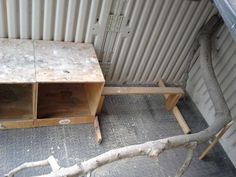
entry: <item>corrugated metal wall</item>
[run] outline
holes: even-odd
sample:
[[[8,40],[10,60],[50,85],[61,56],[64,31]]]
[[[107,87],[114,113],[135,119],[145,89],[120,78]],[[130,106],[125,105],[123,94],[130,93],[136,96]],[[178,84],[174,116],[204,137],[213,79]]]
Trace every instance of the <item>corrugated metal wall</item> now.
[[[206,0],[198,2],[183,0],[80,0],[0,0],[0,37],[52,40],[83,42],[89,42],[94,44],[95,48],[108,83],[113,83],[117,84],[126,83],[155,83],[161,78],[173,84],[181,84],[183,81],[183,75],[187,61],[186,59],[188,55],[194,39],[199,29],[209,16],[216,12],[210,2]]]
[[[184,81],[186,71],[186,66],[189,62],[190,49],[194,46],[193,42],[200,28],[216,11],[209,0],[198,1],[176,0],[0,0],[0,37],[5,38],[15,38],[86,42],[93,43],[101,64],[107,83],[122,84],[126,83],[139,84],[155,83],[161,78],[172,84],[181,85]],[[234,58],[236,54],[236,46],[229,34],[226,28],[222,28],[215,37],[216,47],[214,63],[215,69],[233,116],[236,117],[236,95],[234,91],[236,88],[236,61]],[[191,96],[200,110],[207,119],[208,123],[212,122],[214,118],[214,110],[199,70],[198,55],[198,49],[192,60],[194,64],[190,72],[187,88]],[[234,125],[224,138],[223,144],[232,159],[236,159],[236,127]]]
[[[212,53],[213,57],[213,64],[216,76],[223,92],[228,105],[230,109],[234,120],[236,121],[236,68],[236,43],[230,35],[226,26],[222,26],[213,37],[213,49]],[[187,90],[190,95],[200,111],[203,115],[210,125],[214,120],[214,115],[215,111],[213,105],[206,88],[205,84],[201,75],[199,61],[198,59],[199,51],[198,49],[193,59],[193,65],[190,71],[187,86]],[[224,136],[221,142],[225,150],[228,154],[235,166],[236,166],[236,124],[234,123],[233,125]]]

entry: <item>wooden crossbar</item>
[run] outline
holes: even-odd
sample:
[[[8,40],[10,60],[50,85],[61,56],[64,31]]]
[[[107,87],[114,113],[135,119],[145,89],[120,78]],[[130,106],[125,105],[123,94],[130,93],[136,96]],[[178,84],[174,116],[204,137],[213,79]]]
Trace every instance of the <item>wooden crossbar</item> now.
[[[230,122],[226,125],[218,132],[214,138],[213,142],[211,143],[210,144],[202,153],[199,158],[199,160],[203,160],[210,150],[217,144],[220,139],[232,125],[233,123],[233,121]]]
[[[137,95],[154,94],[167,94],[182,95],[184,94],[184,90],[183,92],[182,88],[174,87],[139,87],[104,87],[102,93],[103,96],[114,95]]]
[[[188,125],[184,119],[180,111],[176,105],[172,105],[172,109],[169,109],[169,107],[167,107],[167,109],[172,111],[175,116],[176,119],[181,128],[184,133],[184,134],[188,134],[192,132],[191,131]],[[166,106],[168,106],[168,98],[169,99],[171,99],[169,94],[164,94],[164,96],[166,100]],[[165,84],[161,79],[158,84],[159,84],[159,87],[166,88]],[[178,98],[173,101],[177,102],[175,104],[177,103],[178,99]]]

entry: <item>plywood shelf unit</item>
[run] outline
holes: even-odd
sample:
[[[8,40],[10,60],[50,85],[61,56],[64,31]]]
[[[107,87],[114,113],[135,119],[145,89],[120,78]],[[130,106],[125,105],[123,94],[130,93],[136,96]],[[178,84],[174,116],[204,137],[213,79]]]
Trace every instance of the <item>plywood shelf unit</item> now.
[[[85,44],[65,42],[39,41],[0,39],[0,60],[2,64],[0,67],[0,129],[17,128],[22,128],[47,126],[63,124],[94,123],[97,109],[105,81],[92,44]]]
[[[92,115],[95,116],[95,112],[97,107],[97,103],[95,96],[101,94],[101,90],[102,84],[88,83],[57,83],[55,84],[39,84],[38,89],[38,102],[37,117],[38,119],[51,118],[56,118],[75,117]],[[96,85],[98,89],[95,89],[93,93],[90,88],[96,87]],[[94,98],[96,104],[93,105]]]

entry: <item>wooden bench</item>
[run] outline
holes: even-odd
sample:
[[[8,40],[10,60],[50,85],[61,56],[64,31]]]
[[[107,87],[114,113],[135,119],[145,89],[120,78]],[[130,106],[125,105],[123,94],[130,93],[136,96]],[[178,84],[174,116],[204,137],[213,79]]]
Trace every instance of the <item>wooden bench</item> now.
[[[105,96],[116,95],[142,95],[161,94],[166,98],[165,105],[168,111],[172,111],[177,121],[185,134],[187,134],[191,132],[191,131],[183,117],[181,113],[176,105],[179,100],[184,93],[184,92],[181,88],[173,87],[166,87],[163,81],[159,81],[159,87],[104,87],[98,108],[97,113],[100,115],[105,97]]]

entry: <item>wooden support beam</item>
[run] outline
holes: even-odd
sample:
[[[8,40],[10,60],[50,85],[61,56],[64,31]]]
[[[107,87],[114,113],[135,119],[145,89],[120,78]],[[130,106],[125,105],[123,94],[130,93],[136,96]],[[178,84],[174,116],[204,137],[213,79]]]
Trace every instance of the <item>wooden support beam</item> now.
[[[97,114],[100,114],[102,110],[103,104],[105,97],[106,96],[101,96],[100,99],[97,110]]]
[[[184,118],[181,113],[177,106],[175,106],[172,110],[172,112],[174,115],[179,125],[184,133],[184,134],[188,134],[192,132],[191,131],[189,127],[184,119]]]
[[[1,121],[0,124],[0,128],[1,130],[10,129],[25,128],[33,128],[34,126],[34,120],[32,119],[28,119],[30,120],[19,120],[5,121]]]
[[[33,85],[32,83],[32,108],[33,112],[32,110],[33,114],[33,119],[37,119],[37,111],[38,97],[38,83],[34,83]]]
[[[161,79],[158,83],[159,87],[162,87],[160,88],[164,87],[165,89],[166,86],[162,80]],[[165,99],[167,99],[169,95],[168,94],[164,94]]]
[[[173,113],[177,121],[181,128],[184,133],[184,134],[188,134],[192,132],[191,131],[189,127],[183,117],[180,111],[176,105],[170,110],[173,112]],[[159,82],[159,87],[166,87],[163,81],[161,79]],[[168,99],[169,98],[169,94],[164,94],[165,99]]]
[[[99,145],[102,141],[102,137],[99,123],[98,118],[96,115],[94,122],[94,125],[96,137],[96,141]]]
[[[169,98],[167,99],[166,106],[168,110],[170,110],[175,106],[179,99],[184,93],[185,92],[181,89],[183,88],[173,87],[104,87],[102,93],[102,94],[99,105],[97,110],[97,114],[99,114],[101,111],[104,99],[104,96],[113,95],[138,95],[157,94],[170,94]]]
[[[159,87],[104,87],[102,93],[103,96],[112,95],[136,95],[153,94],[176,94],[180,95],[184,94],[184,90],[183,92],[182,88],[174,87],[165,87],[167,88]]]
[[[229,123],[223,128],[218,132],[214,139],[212,143],[209,144],[209,145],[203,152],[199,157],[199,160],[203,160],[210,150],[217,144],[220,139],[231,126],[233,123],[233,121],[232,121]]]
[[[60,118],[55,118],[37,119],[18,120],[10,120],[3,121],[5,120],[0,121],[0,129],[5,129],[22,128],[28,128],[41,127],[48,126],[61,125],[65,125],[80,124],[93,123],[95,119],[95,116],[81,116],[79,117]]]
[[[40,119],[36,119],[34,122],[34,126],[37,127],[49,126],[58,125],[65,125],[82,124],[93,123],[94,119],[95,121],[95,116],[88,115],[90,116],[80,116],[76,117],[60,118],[56,118]]]
[[[173,110],[173,109],[176,105],[181,97],[181,95],[177,94],[171,94],[167,97],[165,105],[166,109],[170,111]]]

